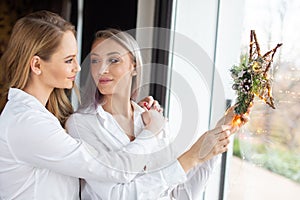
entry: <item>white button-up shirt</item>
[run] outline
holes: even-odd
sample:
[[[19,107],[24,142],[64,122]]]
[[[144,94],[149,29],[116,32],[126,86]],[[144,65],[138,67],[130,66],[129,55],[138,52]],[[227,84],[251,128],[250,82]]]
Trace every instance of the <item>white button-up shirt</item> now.
[[[111,154],[104,152],[98,152],[91,146],[68,135],[61,125],[56,117],[51,113],[34,97],[19,89],[12,88],[9,90],[8,101],[0,117],[0,200],[7,200],[13,199],[22,200],[66,200],[79,199],[79,181],[77,177],[102,181],[120,181],[124,183],[130,182],[134,176],[125,172],[131,170],[130,166],[135,166],[135,170],[141,170],[149,162],[148,158],[140,158],[138,163],[135,158],[123,152],[114,152]],[[108,163],[116,163],[116,167],[123,171],[112,170],[102,163],[103,159]],[[135,151],[135,147],[142,148],[135,144],[131,144],[124,148],[127,152]]]
[[[200,198],[209,176],[213,170],[216,160],[215,158],[203,164],[196,167],[186,175],[178,161],[175,159],[160,170],[148,171],[140,171],[131,182],[125,184],[118,182],[98,181],[90,179],[86,179],[82,186],[82,200],[138,200],[177,199],[184,200]],[[68,119],[66,127],[71,135],[80,138],[93,146],[100,152],[104,151],[109,152],[116,151],[131,143],[128,137],[120,127],[111,114],[103,110],[102,106],[98,105],[91,105],[89,108],[82,109],[75,113]],[[141,131],[144,126],[141,115],[144,110],[132,101],[134,109],[134,135],[138,138]],[[158,158],[158,162],[163,162],[163,158]]]

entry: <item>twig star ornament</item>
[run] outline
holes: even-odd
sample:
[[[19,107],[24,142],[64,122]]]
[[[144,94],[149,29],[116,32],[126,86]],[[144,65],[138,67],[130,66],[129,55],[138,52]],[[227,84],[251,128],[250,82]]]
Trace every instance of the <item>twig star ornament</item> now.
[[[235,112],[236,116],[233,122],[238,126],[241,122],[241,116],[246,113],[248,109],[253,103],[254,97],[256,96],[263,100],[267,104],[275,110],[274,101],[272,94],[272,77],[270,74],[270,70],[273,60],[274,55],[276,51],[282,44],[282,43],[276,45],[276,47],[266,53],[262,56],[260,52],[260,47],[254,30],[251,30],[250,37],[249,53],[249,57],[243,56],[239,65],[235,65],[231,68],[230,72],[234,82],[232,88],[236,91],[237,97],[235,105]]]

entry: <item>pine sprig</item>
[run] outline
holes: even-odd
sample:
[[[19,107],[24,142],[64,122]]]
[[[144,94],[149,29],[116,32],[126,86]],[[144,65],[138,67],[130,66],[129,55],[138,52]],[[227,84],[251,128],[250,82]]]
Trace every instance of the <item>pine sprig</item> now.
[[[245,56],[241,56],[240,63],[239,65],[235,65],[231,68],[230,72],[232,77],[234,81],[232,88],[236,91],[237,95],[235,110],[235,113],[239,115],[243,114],[247,112],[248,108],[252,102],[254,97],[253,90],[257,88],[257,84],[253,83],[258,81],[253,76],[252,72],[251,67],[248,63],[248,55],[243,55]]]

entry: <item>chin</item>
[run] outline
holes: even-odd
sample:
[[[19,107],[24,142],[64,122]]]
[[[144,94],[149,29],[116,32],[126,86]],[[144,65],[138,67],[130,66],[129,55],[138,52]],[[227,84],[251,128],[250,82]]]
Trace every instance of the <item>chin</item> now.
[[[72,89],[73,87],[73,83],[71,84],[67,84],[63,87],[60,88],[64,89]]]
[[[73,88],[73,84],[70,86],[65,88],[68,89],[72,89]]]

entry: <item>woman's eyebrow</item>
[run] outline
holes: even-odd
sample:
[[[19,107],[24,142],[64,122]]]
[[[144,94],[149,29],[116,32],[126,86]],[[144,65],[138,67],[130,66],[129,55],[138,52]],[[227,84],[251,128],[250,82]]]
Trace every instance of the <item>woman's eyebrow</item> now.
[[[101,56],[98,54],[93,52],[91,53],[90,54],[90,55],[97,56]]]
[[[68,56],[67,56],[63,59],[66,59],[76,57],[76,55],[70,55]]]
[[[106,54],[108,55],[112,55],[116,54],[121,55],[121,53],[117,52],[110,52]]]
[[[117,52],[110,52],[106,54],[108,56],[113,55],[117,55],[115,54],[120,55],[122,54],[118,52]],[[89,56],[98,56],[99,58],[100,55],[94,52],[93,52],[89,54],[91,55]]]

